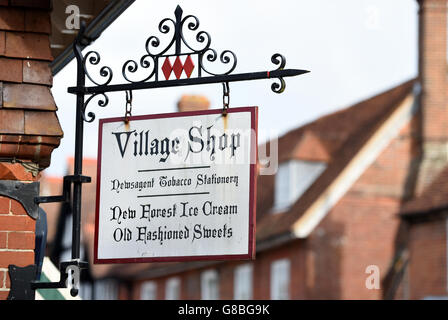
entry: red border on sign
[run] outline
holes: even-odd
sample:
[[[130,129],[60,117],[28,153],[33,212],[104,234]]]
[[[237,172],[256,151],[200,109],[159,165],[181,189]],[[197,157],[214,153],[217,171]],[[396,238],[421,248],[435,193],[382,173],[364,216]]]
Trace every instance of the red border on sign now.
[[[255,136],[251,135],[251,149],[250,153],[251,157],[250,171],[249,210],[249,230],[248,253],[235,255],[213,255],[191,256],[178,256],[156,257],[134,258],[102,259],[98,259],[98,242],[99,220],[100,187],[101,181],[100,177],[101,173],[102,135],[103,123],[120,122],[124,121],[125,117],[119,117],[103,119],[99,119],[99,128],[97,172],[96,202],[94,248],[94,264],[127,263],[167,262],[179,262],[205,260],[244,260],[255,259],[256,206],[257,163],[258,147],[258,107],[240,107],[238,108],[231,108],[226,111],[229,113],[250,112],[251,116],[251,129],[255,131]],[[158,114],[151,115],[133,116],[129,117],[129,121],[166,118],[181,117],[185,117],[201,115],[217,114],[222,113],[222,109],[207,110]]]

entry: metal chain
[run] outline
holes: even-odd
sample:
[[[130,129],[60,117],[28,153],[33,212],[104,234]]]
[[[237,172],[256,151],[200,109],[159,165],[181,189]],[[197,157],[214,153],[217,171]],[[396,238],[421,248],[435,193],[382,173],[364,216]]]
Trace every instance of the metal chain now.
[[[227,115],[227,111],[229,107],[230,99],[230,92],[229,83],[227,82],[223,83],[222,82],[223,88],[223,116],[225,116]]]
[[[126,99],[125,116],[125,123],[128,123],[129,121],[129,117],[133,116],[132,115],[132,90],[126,90]]]

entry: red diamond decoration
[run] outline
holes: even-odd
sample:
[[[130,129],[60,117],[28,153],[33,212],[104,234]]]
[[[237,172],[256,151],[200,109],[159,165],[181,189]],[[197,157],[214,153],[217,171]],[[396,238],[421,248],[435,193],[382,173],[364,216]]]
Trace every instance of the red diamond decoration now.
[[[184,67],[184,71],[189,79],[193,71],[195,66],[192,59],[190,55],[188,55],[186,61],[185,59]]]
[[[183,66],[181,61],[179,57],[180,56],[177,56],[173,66],[173,70],[177,79],[179,79],[181,75],[183,70]]]
[[[163,64],[161,69],[162,69],[164,75],[166,80],[168,80],[173,69],[173,68],[168,57],[167,56]]]

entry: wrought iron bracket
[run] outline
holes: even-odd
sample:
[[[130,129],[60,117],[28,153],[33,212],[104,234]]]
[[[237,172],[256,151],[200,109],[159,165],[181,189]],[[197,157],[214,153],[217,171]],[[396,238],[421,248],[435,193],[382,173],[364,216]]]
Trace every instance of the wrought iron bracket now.
[[[63,186],[62,195],[56,196],[43,196],[35,197],[34,201],[37,205],[41,203],[48,203],[61,202],[71,207],[71,188],[72,184],[91,183],[91,177],[75,174],[77,175],[68,175],[63,177]],[[60,280],[57,282],[42,282],[32,281],[31,286],[32,290],[39,289],[49,289],[66,288],[68,275],[67,271],[67,267],[75,267],[79,270],[88,268],[88,263],[80,261],[79,256],[71,255],[77,257],[76,259],[60,263],[59,269],[60,273]],[[70,292],[72,296],[76,296],[78,294],[78,290],[76,287],[72,287]],[[77,224],[74,229],[79,233],[81,225]],[[76,242],[75,247],[79,248],[80,244],[78,239]],[[19,287],[22,291],[23,288]]]
[[[63,177],[63,186],[62,195],[56,196],[41,196],[35,197],[34,202],[37,204],[44,203],[65,202],[69,203],[70,201],[71,184],[74,182],[86,183],[90,183],[91,181],[91,177],[79,175],[68,175]]]
[[[19,267],[14,265],[10,265],[8,267],[11,286],[9,294],[7,300],[35,300],[35,291],[32,287],[32,283],[36,277],[37,269],[37,265],[31,265],[24,267]]]
[[[60,274],[60,278],[58,282],[45,282],[31,281],[31,287],[33,290],[40,289],[51,289],[66,288],[71,286],[70,292],[73,297],[78,294],[78,287],[79,283],[75,283],[69,284],[67,280],[72,269],[68,267],[75,267],[78,271],[82,269],[86,269],[89,263],[77,260],[73,260],[71,261],[61,262],[59,266]],[[75,280],[79,282],[79,279]]]
[[[79,175],[70,175],[64,177],[62,196],[39,196],[39,182],[26,183],[17,181],[0,180],[0,195],[6,196],[15,200],[21,203],[28,215],[34,219],[38,218],[39,203],[61,202],[69,204],[71,199],[70,195],[72,183],[87,183],[91,182],[91,177]],[[37,265],[31,265],[24,267],[20,267],[13,265],[9,265],[9,272],[11,287],[8,300],[33,300],[35,296],[35,289],[44,289],[67,288],[66,281],[68,277],[67,271],[67,267],[72,266],[79,269],[83,269],[87,268],[88,263],[77,260],[72,261],[62,262],[59,267],[60,273],[60,280],[57,282],[39,282],[35,281],[37,273]],[[71,291],[72,296],[77,296],[77,288],[72,288]]]
[[[33,264],[25,267],[20,267],[13,265],[9,265],[8,269],[11,285],[10,291],[7,300],[35,300],[35,290],[40,289],[55,289],[71,287],[70,294],[75,297],[78,293],[78,284],[73,282],[72,284],[68,283],[69,272],[73,270],[72,266],[78,270],[85,269],[88,267],[88,263],[76,260],[73,261],[61,262],[59,266],[60,274],[60,278],[58,282],[43,282],[35,281],[37,272],[37,266]]]
[[[0,180],[0,195],[2,195],[13,199],[21,203],[28,215],[35,220],[37,219],[38,215],[38,206],[33,200],[39,193],[39,182],[35,182],[27,183],[18,181],[8,180]]]

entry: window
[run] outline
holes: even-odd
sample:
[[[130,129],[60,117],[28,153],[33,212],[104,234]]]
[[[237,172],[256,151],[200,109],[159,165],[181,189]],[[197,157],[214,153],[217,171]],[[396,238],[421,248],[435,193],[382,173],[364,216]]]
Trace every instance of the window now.
[[[252,298],[253,268],[252,264],[246,264],[239,266],[235,269],[234,278],[234,299],[248,300]]]
[[[201,299],[206,300],[215,300],[219,299],[219,281],[218,274],[216,270],[206,270],[208,271],[204,271],[201,275]]]
[[[83,300],[93,300],[93,287],[92,283],[88,282],[81,282],[80,284],[79,293],[79,297]]]
[[[326,168],[326,164],[322,162],[314,162],[298,160],[290,160],[279,165],[279,167],[275,179],[275,195],[273,212],[279,212],[287,209],[297,201],[303,193],[307,190]]]
[[[274,261],[271,265],[271,300],[284,300],[289,299],[290,270],[290,261],[287,259],[278,260]]]
[[[147,281],[141,284],[140,299],[143,300],[156,300],[157,298],[157,284],[153,281]]]
[[[179,300],[180,298],[180,279],[176,277],[175,278],[171,278],[167,280],[165,290],[165,299],[168,300]]]
[[[104,280],[99,280],[95,282],[93,287],[94,291],[94,299],[97,300],[116,300],[118,297],[118,288],[117,284],[114,280],[110,279],[102,279]]]

